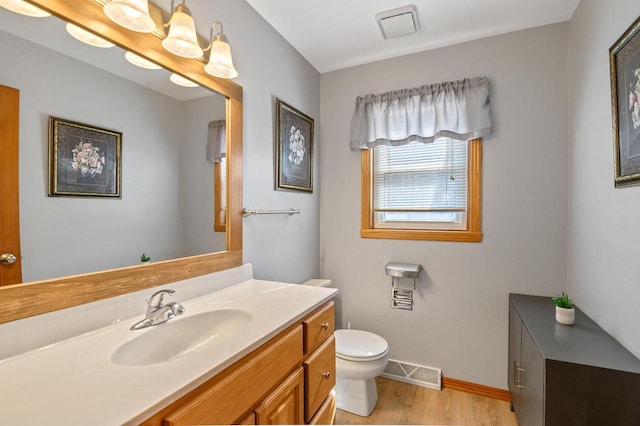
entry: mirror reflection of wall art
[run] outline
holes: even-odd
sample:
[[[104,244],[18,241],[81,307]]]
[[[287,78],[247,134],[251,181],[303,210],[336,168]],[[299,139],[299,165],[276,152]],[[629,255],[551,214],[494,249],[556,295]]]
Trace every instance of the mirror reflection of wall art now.
[[[287,104],[278,99],[276,100],[277,120],[277,168],[276,189],[289,189],[309,192],[313,192],[313,152],[314,120]]]
[[[615,183],[616,187],[640,185],[640,19],[639,17],[609,50],[613,121]]]
[[[77,196],[108,197],[121,198],[121,147],[122,133],[54,117],[49,117],[49,196]]]

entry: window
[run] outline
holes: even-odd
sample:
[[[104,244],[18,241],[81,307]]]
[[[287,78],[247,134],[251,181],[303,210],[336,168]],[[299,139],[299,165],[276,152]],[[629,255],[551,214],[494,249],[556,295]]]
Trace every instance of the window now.
[[[407,239],[426,240],[480,242],[482,238],[481,223],[481,170],[482,152],[481,139],[459,141],[442,137],[433,143],[412,143],[400,146],[381,146],[362,150],[362,215],[361,237],[367,238]]]
[[[214,192],[215,190],[214,199],[214,231],[219,232],[225,232],[226,230],[227,193],[227,180],[226,165],[227,161],[226,157],[222,157],[219,162],[214,163]]]

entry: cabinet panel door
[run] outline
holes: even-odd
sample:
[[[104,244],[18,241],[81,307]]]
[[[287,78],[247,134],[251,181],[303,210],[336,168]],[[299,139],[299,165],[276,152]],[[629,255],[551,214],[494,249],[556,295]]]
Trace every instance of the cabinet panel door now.
[[[517,408],[518,412],[518,420],[520,426],[544,426],[544,362],[535,345],[531,337],[524,328],[521,335],[521,359],[524,370],[522,374],[520,382],[522,386],[520,392],[522,404]]]
[[[257,424],[281,425],[288,424],[303,424],[303,394],[304,378],[303,369],[299,368],[275,390],[255,409]]]
[[[508,383],[512,398],[511,405],[513,410],[517,412],[522,404],[522,396],[519,387],[519,382],[521,378],[521,374],[518,370],[521,364],[521,345],[522,323],[520,318],[512,304],[509,302],[509,336],[508,359]]]

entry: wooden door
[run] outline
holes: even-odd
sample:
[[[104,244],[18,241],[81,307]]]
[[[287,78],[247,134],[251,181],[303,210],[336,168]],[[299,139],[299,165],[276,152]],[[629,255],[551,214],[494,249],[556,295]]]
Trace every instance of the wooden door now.
[[[0,85],[0,198],[1,202],[0,215],[0,286],[22,283],[21,264],[19,213],[19,190],[18,179],[19,137],[18,133],[19,123],[19,90]]]

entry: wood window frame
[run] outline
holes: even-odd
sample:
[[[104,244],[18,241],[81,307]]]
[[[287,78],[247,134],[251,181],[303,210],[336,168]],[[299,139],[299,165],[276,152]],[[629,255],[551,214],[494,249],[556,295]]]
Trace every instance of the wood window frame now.
[[[215,162],[214,165],[214,232],[226,232],[226,206],[222,207],[223,191],[226,191],[226,185],[222,186],[222,178],[223,168],[221,162]]]
[[[372,193],[373,185],[372,181],[373,175],[372,153],[370,148],[361,150],[361,229],[360,234],[362,238],[445,241],[458,242],[481,242],[483,237],[481,222],[482,202],[481,196],[482,186],[482,138],[468,140],[468,176],[467,213],[467,230],[430,230],[426,229],[374,228],[373,221],[373,197]]]

